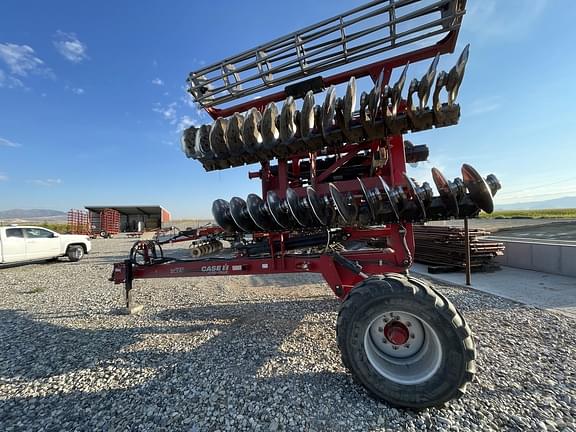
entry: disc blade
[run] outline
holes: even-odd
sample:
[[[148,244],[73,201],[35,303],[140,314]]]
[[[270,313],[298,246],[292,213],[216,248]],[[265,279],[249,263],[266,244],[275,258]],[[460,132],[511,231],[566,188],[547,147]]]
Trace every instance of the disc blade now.
[[[329,191],[337,211],[346,224],[349,224],[353,222],[354,214],[354,210],[346,201],[343,195],[333,183],[329,183]]]
[[[254,223],[260,228],[265,231],[273,231],[279,228],[272,217],[265,203],[258,195],[254,194],[249,194],[246,201],[248,213]]]
[[[245,151],[245,146],[242,134],[244,118],[241,114],[235,113],[230,119],[228,125],[226,136],[227,138],[227,143],[230,155],[235,156],[242,155]]]
[[[459,212],[458,203],[458,198],[456,192],[442,173],[441,171],[434,167],[433,167],[431,171],[433,180],[445,206],[447,210],[447,215],[450,216],[457,217]]]
[[[214,159],[214,154],[210,148],[210,136],[211,126],[206,124],[200,126],[196,135],[195,142],[195,149],[196,153],[201,155],[203,159]]]
[[[306,140],[312,133],[314,129],[315,125],[315,121],[314,110],[315,100],[314,95],[312,89],[306,93],[304,98],[302,108],[300,112],[300,132],[302,139]]]
[[[259,126],[262,119],[261,113],[255,108],[251,108],[243,122],[242,134],[245,150],[249,153],[256,153],[263,147],[263,139],[259,129]]]
[[[364,196],[369,208],[372,220],[376,220],[376,207],[377,203],[375,201],[375,197],[360,178],[357,178]]]
[[[228,125],[228,119],[224,118],[219,118],[215,120],[215,121],[210,132],[209,141],[210,139],[210,147],[213,153],[219,158],[225,158],[229,156],[229,152],[227,142],[227,138],[226,134]]]
[[[426,220],[426,209],[424,203],[420,194],[419,193],[417,185],[414,182],[406,173],[403,173],[407,185],[411,195],[413,199],[417,206],[422,218]]]
[[[241,230],[246,232],[251,233],[255,231],[259,231],[259,229],[254,223],[248,214],[246,202],[241,198],[237,197],[233,197],[230,201],[230,213],[235,223]]]
[[[400,219],[399,215],[398,198],[392,192],[390,186],[386,182],[383,177],[379,176],[379,180],[381,185],[382,185],[382,189],[386,197],[389,204],[390,208],[393,213],[396,221]]]
[[[325,203],[319,198],[314,188],[313,189],[310,185],[306,190],[309,203],[314,215],[319,223],[324,226],[328,225],[329,221],[329,213]]]
[[[296,104],[292,96],[288,96],[283,105],[280,116],[280,129],[279,127],[280,138],[284,144],[288,144],[294,140],[297,130],[295,119],[296,115]]]
[[[355,77],[351,77],[349,81],[346,89],[346,93],[344,99],[344,105],[343,110],[344,124],[346,131],[350,130],[351,123],[353,118],[353,114],[356,108],[356,81]]]
[[[292,188],[287,188],[286,193],[286,202],[290,211],[291,215],[298,224],[303,227],[308,227],[312,225],[310,218],[311,215],[307,214],[307,210],[301,204],[301,199]]]
[[[185,129],[181,137],[181,150],[185,153],[187,158],[197,158],[197,155],[195,151],[195,139],[198,129],[192,126],[186,129]]]
[[[231,216],[230,210],[230,206],[228,202],[222,199],[218,199],[213,202],[212,208],[212,212],[214,219],[218,225],[226,231],[230,233],[238,231],[239,229]]]
[[[476,170],[471,166],[467,164],[463,164],[461,170],[464,183],[469,192],[469,195],[472,201],[481,209],[487,213],[492,213],[494,209],[493,197],[490,189],[486,182]]]
[[[278,225],[283,228],[289,229],[293,226],[292,221],[288,212],[288,208],[283,206],[283,201],[278,194],[274,191],[268,191],[267,196],[267,200],[268,208],[273,218]]]
[[[322,108],[322,134],[326,137],[332,128],[334,124],[335,113],[336,105],[336,90],[335,86],[330,86],[327,92]]]
[[[269,103],[266,108],[264,112],[260,126],[260,131],[262,135],[264,148],[269,149],[274,148],[277,143],[279,139],[279,133],[278,129],[276,125],[276,121],[278,116],[278,109],[274,103]]]

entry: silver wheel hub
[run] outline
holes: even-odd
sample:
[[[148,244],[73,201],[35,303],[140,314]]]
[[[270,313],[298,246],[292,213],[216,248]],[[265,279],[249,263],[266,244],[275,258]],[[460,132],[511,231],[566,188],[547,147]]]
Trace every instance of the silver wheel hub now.
[[[364,340],[364,344],[367,357],[370,363],[377,372],[386,378],[399,384],[412,385],[424,382],[434,375],[439,368],[442,360],[442,351],[439,338],[435,330],[425,321],[410,313],[402,311],[388,311],[377,316],[366,329]]]

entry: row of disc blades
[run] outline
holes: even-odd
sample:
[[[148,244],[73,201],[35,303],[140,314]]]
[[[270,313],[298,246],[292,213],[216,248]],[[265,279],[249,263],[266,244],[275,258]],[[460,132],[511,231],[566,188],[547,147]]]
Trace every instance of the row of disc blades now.
[[[357,179],[358,187],[354,192],[342,193],[334,183],[329,184],[329,194],[319,195],[313,187],[306,187],[305,194],[299,195],[294,189],[288,188],[284,199],[275,191],[268,191],[265,200],[255,194],[250,194],[246,200],[234,196],[229,202],[220,198],[213,202],[212,211],[215,220],[226,232],[262,232],[353,225],[367,226],[404,221],[416,222],[433,219],[438,220],[476,215],[481,209],[489,213],[493,211],[493,196],[500,188],[500,184],[495,176],[491,174],[485,180],[471,165],[463,164],[462,169],[462,179],[457,178],[452,182],[447,180],[439,170],[432,168],[432,176],[440,196],[433,196],[432,188],[427,182],[420,186],[407,176],[405,186],[389,186],[382,177],[377,177],[376,185],[368,187],[366,179]]]
[[[384,84],[385,70],[381,72],[372,90],[361,94],[359,110],[356,110],[356,78],[350,78],[343,98],[337,97],[335,87],[331,86],[327,91],[322,105],[316,105],[313,90],[308,91],[303,99],[301,109],[297,110],[295,98],[288,96],[280,111],[275,103],[269,103],[262,113],[254,107],[244,114],[236,113],[228,118],[219,118],[210,125],[193,126],[185,130],[182,137],[182,149],[187,157],[197,159],[203,162],[209,161],[222,169],[232,165],[269,160],[275,157],[286,157],[304,151],[316,151],[322,148],[384,137],[388,135],[454,124],[458,121],[460,110],[455,101],[463,78],[468,56],[468,45],[461,54],[455,66],[448,72],[436,72],[439,56],[434,59],[428,70],[420,80],[414,79],[410,82],[406,98],[406,109],[401,111],[402,93],[405,86],[408,64],[404,68],[397,82],[391,86]],[[447,103],[441,103],[439,99],[442,88],[447,91]],[[433,100],[432,108],[427,106],[431,93]],[[416,94],[418,98],[418,103],[413,102]]]

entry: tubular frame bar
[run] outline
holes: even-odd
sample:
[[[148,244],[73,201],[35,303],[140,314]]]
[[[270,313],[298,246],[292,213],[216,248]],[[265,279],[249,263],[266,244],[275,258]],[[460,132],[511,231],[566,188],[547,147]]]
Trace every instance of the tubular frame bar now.
[[[311,76],[346,64],[350,64],[397,48],[415,46],[435,36],[446,35],[443,40],[457,37],[465,8],[466,0],[427,0],[420,9],[413,9],[419,0],[376,0],[347,12],[279,38],[273,41],[193,72],[188,76],[189,91],[200,105],[207,109]],[[350,27],[385,16],[388,20],[352,33]],[[371,36],[375,39],[352,47],[353,42]],[[399,31],[398,26],[406,23],[415,24],[409,30]],[[385,29],[388,36],[378,38]],[[240,73],[250,75],[241,79]],[[327,37],[332,37],[327,42],[321,39]],[[274,74],[285,74],[274,79]],[[399,56],[409,56],[414,51]]]

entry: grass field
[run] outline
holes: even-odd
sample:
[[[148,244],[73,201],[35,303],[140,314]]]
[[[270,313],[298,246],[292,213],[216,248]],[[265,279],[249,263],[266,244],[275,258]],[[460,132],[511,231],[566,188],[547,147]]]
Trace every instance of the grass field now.
[[[530,210],[509,210],[495,211],[491,214],[481,213],[479,217],[492,219],[497,218],[524,218],[535,219],[546,218],[569,219],[576,219],[576,208],[570,208],[566,209],[552,209]]]

